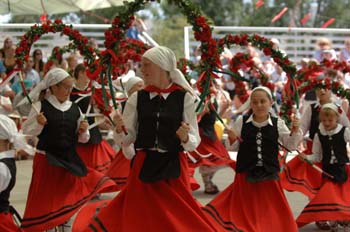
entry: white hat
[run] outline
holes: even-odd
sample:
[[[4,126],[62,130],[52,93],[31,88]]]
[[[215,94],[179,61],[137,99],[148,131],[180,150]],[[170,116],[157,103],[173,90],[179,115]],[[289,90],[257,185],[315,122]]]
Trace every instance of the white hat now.
[[[9,140],[14,145],[15,149],[20,150],[24,150],[28,153],[32,155],[35,153],[35,149],[31,146],[27,144],[26,140],[24,135],[18,132],[16,125],[13,120],[6,116],[0,114],[0,139],[3,140]]]
[[[271,38],[271,40],[270,40],[273,44],[278,45],[280,44],[279,40],[276,38]]]
[[[164,70],[168,71],[170,73],[170,77],[173,82],[179,85],[189,92],[194,96],[197,97],[196,93],[195,92],[189,84],[182,73],[178,68],[177,70],[177,64],[176,57],[173,51],[170,49],[166,47],[162,46],[158,46],[150,49],[146,51],[142,56],[148,59],[152,62],[157,65]]]
[[[130,77],[126,82],[124,86],[125,86],[125,91],[128,92],[129,92],[129,91],[133,86],[139,82],[143,81],[144,80],[139,77],[135,76],[132,77]]]
[[[70,74],[64,70],[60,68],[53,68],[46,74],[42,81],[38,83],[34,89],[29,93],[29,96],[32,101],[32,102],[36,102],[39,98],[40,93],[51,86],[55,85],[67,78],[70,77]],[[23,104],[28,103],[28,99],[24,98],[16,105],[19,106]]]

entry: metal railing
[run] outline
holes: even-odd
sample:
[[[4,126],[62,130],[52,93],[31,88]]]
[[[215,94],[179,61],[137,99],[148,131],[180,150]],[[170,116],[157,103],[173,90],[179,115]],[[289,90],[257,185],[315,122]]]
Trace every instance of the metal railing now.
[[[317,47],[315,42],[322,37],[328,37],[333,43],[333,47],[338,54],[344,46],[344,40],[350,38],[350,29],[334,29],[312,28],[298,28],[276,27],[239,27],[217,26],[213,26],[213,37],[217,39],[221,38],[228,34],[258,34],[267,38],[277,38],[280,42],[279,48],[285,51],[291,60],[298,63],[303,57],[312,58]],[[192,56],[195,49],[200,43],[194,39],[192,28],[189,26],[184,28],[184,36],[185,56],[188,60]],[[234,52],[241,49],[238,47],[230,49]]]

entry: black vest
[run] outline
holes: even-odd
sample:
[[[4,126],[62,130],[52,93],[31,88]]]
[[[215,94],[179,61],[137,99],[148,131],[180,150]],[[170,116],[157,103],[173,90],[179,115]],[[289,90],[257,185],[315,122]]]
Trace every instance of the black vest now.
[[[246,122],[250,115],[245,115],[247,116],[243,116],[243,122],[241,134],[242,141],[240,144],[239,150],[237,156],[237,163],[236,172],[248,172],[256,168],[256,166],[258,159],[258,149],[256,136],[259,130],[262,134],[262,140],[261,149],[264,169],[269,173],[275,173],[279,172],[278,151],[278,135],[277,118],[271,116],[273,126],[269,125],[259,128],[254,126],[252,122],[246,123]]]
[[[0,213],[5,212],[9,212],[9,203],[10,193],[14,186],[16,181],[16,168],[15,159],[13,158],[2,158],[4,159],[0,159],[0,162],[4,163],[8,168],[9,169],[11,174],[11,178],[10,182],[8,186],[5,190],[0,193]]]
[[[95,127],[89,130],[90,136],[90,138],[88,142],[83,144],[99,144],[102,140],[102,136],[98,127],[98,126]],[[84,98],[77,103],[83,114],[86,113],[87,110],[90,103],[91,96],[89,96]],[[74,102],[81,97],[77,94],[71,94],[70,99],[73,103]],[[94,123],[94,117],[88,117],[87,120],[89,124],[90,125]],[[72,93],[76,92],[80,92],[78,89],[74,88],[73,87]],[[89,113],[94,113],[94,110],[92,106],[91,109]]]
[[[316,108],[316,104],[310,104],[311,110],[311,117],[309,133],[309,138],[313,140],[314,137],[318,130],[319,124],[319,110],[320,106],[317,106]]]
[[[210,111],[204,115],[203,116],[198,124],[201,134],[202,137],[203,135],[209,138],[213,141],[215,141],[217,137],[216,136],[214,125],[216,121],[216,114],[213,110],[217,110],[218,106],[217,107],[217,103],[215,100],[214,105],[215,109],[210,109]]]
[[[344,183],[348,178],[345,167],[345,164],[350,161],[347,155],[346,144],[344,139],[344,135],[345,127],[343,126],[339,133],[335,134],[331,136],[327,136],[322,135],[319,131],[317,132],[319,137],[320,142],[322,147],[322,167],[324,171],[332,175],[335,179],[330,179],[335,182]],[[331,154],[332,148],[337,161],[336,163],[330,164],[331,158]]]
[[[71,107],[66,111],[62,112],[50,104],[47,100],[43,100],[41,110],[44,114],[47,120],[47,124],[44,127],[40,135],[38,136],[39,140],[37,148],[46,152],[46,157],[51,165],[58,166],[65,168],[75,175],[80,176],[85,176],[87,172],[86,168],[84,164],[77,154],[75,148],[78,140],[77,127],[77,122],[80,117],[80,112],[77,104],[73,103]]]
[[[184,97],[186,92],[179,90],[170,93],[168,97],[164,100],[160,95],[150,99],[150,93],[142,90],[137,93],[137,112],[139,125],[135,144],[135,148],[143,149],[154,148],[159,148],[164,150],[177,152],[183,150],[180,139],[176,135],[176,131],[180,126],[183,119]]]

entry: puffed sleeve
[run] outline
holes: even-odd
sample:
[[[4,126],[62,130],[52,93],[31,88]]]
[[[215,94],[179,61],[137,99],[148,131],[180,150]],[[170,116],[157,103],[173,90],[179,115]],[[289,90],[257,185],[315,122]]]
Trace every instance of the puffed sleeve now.
[[[36,110],[32,107],[30,112],[28,116],[26,121],[22,124],[22,130],[24,134],[34,136],[38,136],[42,131],[44,127],[45,126],[41,125],[38,123],[36,118],[38,114],[37,114]],[[41,108],[41,102],[39,101],[35,103],[34,104],[35,108],[40,112]]]
[[[129,97],[127,101],[124,109],[123,116],[124,124],[129,135],[125,135],[124,132],[120,133],[117,133],[116,130],[113,130],[114,134],[114,139],[118,146],[121,147],[126,158],[130,159],[135,155],[134,146],[133,142],[134,143],[136,139],[136,133],[138,128],[137,115],[137,92],[135,92]]]
[[[285,147],[291,150],[295,150],[296,149],[303,138],[303,133],[301,129],[298,130],[298,131],[291,133],[284,121],[282,119],[278,118],[277,127],[278,125],[279,140]]]
[[[4,163],[0,162],[0,193],[5,190],[8,186],[10,182],[11,178],[11,174],[9,169],[8,168]]]
[[[186,143],[182,143],[183,148],[188,151],[192,151],[197,148],[201,141],[198,128],[197,117],[195,110],[196,108],[195,98],[189,93],[187,92],[184,99],[184,103],[183,120],[184,122],[189,124],[190,130],[188,136],[189,134],[189,138]]]

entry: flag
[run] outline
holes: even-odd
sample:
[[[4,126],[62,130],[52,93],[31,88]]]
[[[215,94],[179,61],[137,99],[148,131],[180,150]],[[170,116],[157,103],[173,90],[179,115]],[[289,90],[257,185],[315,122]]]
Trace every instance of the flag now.
[[[300,21],[302,25],[306,24],[309,19],[310,19],[311,15],[311,13],[309,13],[305,15]]]
[[[332,18],[330,19],[322,25],[322,28],[326,28],[330,25],[335,21],[335,18]]]
[[[285,15],[286,11],[287,13],[288,7],[286,7],[282,9],[271,21],[271,23],[274,23],[275,22],[283,16],[284,13]]]
[[[264,0],[259,0],[257,1],[255,7],[256,5],[256,9],[260,8],[263,4],[264,6]]]

